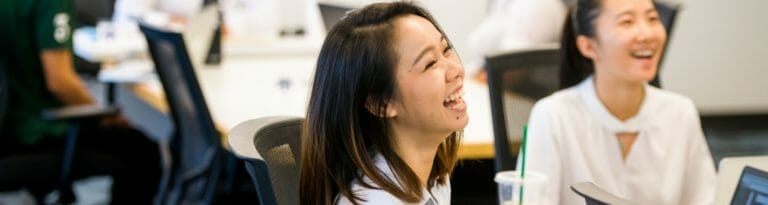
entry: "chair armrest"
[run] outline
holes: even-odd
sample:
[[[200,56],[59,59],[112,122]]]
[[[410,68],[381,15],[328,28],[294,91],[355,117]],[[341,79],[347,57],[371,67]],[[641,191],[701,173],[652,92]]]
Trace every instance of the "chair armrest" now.
[[[119,108],[115,106],[91,105],[78,105],[74,106],[68,106],[60,108],[44,110],[41,113],[42,118],[46,120],[73,120],[95,118],[118,115],[119,111]]]

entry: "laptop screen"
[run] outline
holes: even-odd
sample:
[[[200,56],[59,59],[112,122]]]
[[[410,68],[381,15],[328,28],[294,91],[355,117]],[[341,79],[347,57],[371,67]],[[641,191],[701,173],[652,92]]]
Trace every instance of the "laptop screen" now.
[[[324,25],[325,25],[326,31],[330,31],[333,26],[345,16],[347,12],[354,8],[351,6],[334,4],[332,3],[321,2],[318,3],[323,21]]]
[[[768,205],[768,172],[763,171],[749,166],[746,166],[743,170],[736,189],[732,198],[731,205]]]

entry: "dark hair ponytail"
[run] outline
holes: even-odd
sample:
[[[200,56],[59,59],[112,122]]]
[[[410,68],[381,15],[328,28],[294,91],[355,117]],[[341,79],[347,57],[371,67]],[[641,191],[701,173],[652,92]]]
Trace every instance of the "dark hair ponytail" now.
[[[561,44],[560,85],[560,89],[564,89],[576,85],[594,73],[594,66],[592,60],[582,55],[577,46],[577,37],[580,35],[591,37],[595,37],[595,20],[599,14],[600,6],[600,0],[578,0],[575,7],[570,9],[563,27],[563,33],[561,39]]]

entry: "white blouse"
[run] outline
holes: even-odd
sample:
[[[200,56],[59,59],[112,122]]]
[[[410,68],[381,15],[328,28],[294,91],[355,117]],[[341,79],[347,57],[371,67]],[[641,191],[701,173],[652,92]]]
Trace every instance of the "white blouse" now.
[[[700,204],[709,204],[713,202],[716,185],[716,175],[713,161],[705,140],[697,111],[692,101],[687,97],[645,85],[646,96],[637,115],[623,122],[610,114],[596,95],[593,79],[591,76],[576,86],[555,93],[537,102],[532,111],[529,122],[526,170],[543,173],[549,177],[546,191],[548,204],[563,204],[584,205],[584,199],[573,192],[569,187],[575,183],[588,181],[595,183],[599,187],[618,196],[638,204],[673,205]],[[622,160],[620,147],[616,134],[622,132],[634,132],[639,133],[625,160]]]
[[[445,185],[435,184],[428,193],[427,190],[423,190],[423,195],[421,201],[417,203],[411,203],[403,201],[382,189],[372,189],[364,187],[357,181],[353,181],[351,188],[352,192],[366,201],[359,204],[376,205],[392,205],[407,204],[430,205],[449,205],[451,192],[450,181],[446,181]],[[397,181],[392,169],[382,155],[378,154],[374,158],[374,164],[385,177],[392,181]],[[348,198],[340,194],[337,197],[336,204],[343,205],[347,205],[352,204]],[[377,185],[369,178],[364,176],[363,180],[367,183],[377,188]]]

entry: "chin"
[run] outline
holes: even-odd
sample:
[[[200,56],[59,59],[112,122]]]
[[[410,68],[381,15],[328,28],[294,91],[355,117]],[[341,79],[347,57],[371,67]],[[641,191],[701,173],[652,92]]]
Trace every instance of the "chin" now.
[[[657,68],[655,67],[651,67],[653,68],[639,68],[640,72],[639,72],[635,74],[636,78],[633,78],[639,81],[648,82],[652,80],[656,77],[657,72]]]

